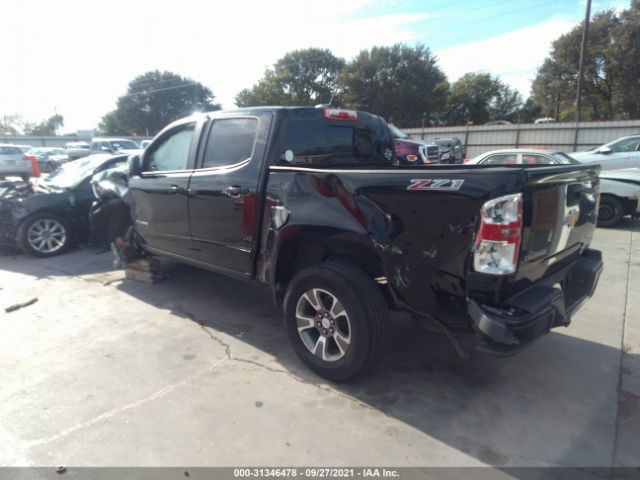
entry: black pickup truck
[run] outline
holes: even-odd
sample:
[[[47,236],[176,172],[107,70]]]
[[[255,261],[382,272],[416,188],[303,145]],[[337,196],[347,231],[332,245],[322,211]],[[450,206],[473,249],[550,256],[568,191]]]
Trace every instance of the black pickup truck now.
[[[595,230],[599,188],[597,165],[529,166],[451,165],[401,166],[395,156],[393,138],[384,119],[368,113],[326,108],[279,108],[267,107],[201,114],[180,120],[166,127],[141,154],[129,158],[129,183],[137,244],[148,254],[169,256],[192,265],[269,285],[278,304],[283,304],[285,326],[296,353],[313,371],[331,380],[346,380],[363,371],[382,351],[389,337],[390,309],[411,312],[415,318],[447,334],[460,354],[481,350],[500,355],[514,354],[555,327],[569,325],[572,315],[594,292],[602,267],[601,252],[589,248]]]

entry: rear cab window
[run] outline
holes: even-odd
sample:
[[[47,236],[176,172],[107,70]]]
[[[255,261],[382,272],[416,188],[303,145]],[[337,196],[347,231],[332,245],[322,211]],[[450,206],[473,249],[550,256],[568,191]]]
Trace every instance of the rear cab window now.
[[[394,164],[395,156],[392,136],[384,121],[378,117],[369,114],[358,112],[357,120],[341,120],[325,119],[321,109],[291,110],[289,117],[285,119],[278,143],[275,161],[277,165],[316,167],[387,167]]]

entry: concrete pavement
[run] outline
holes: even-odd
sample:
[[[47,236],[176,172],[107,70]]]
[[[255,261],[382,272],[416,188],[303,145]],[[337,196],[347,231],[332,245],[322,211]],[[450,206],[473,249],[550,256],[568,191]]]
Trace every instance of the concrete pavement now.
[[[171,264],[169,280],[154,286],[123,280],[123,272],[111,270],[111,254],[83,249],[44,261],[19,255],[0,258],[0,465],[211,466],[261,465],[510,466],[603,466],[640,464],[640,282],[640,227],[629,220],[621,229],[598,229],[594,246],[604,251],[606,266],[595,296],[575,317],[570,328],[557,330],[520,355],[506,359],[477,355],[468,360],[458,359],[445,338],[420,330],[404,318],[395,320],[392,351],[370,375],[349,384],[331,384],[308,372],[292,353],[281,324],[280,311],[272,305],[268,290],[178,264]],[[5,306],[37,296],[39,302],[12,313],[4,313]]]

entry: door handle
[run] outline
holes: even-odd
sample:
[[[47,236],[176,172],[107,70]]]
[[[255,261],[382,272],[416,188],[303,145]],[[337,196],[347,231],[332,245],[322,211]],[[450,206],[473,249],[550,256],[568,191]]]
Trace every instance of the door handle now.
[[[224,189],[223,192],[226,196],[228,196],[232,198],[237,198],[241,196],[245,195],[249,193],[249,190],[240,186],[236,185],[232,185]]]
[[[184,188],[177,185],[172,185],[166,189],[166,193],[170,194],[174,194],[185,193],[185,189]]]

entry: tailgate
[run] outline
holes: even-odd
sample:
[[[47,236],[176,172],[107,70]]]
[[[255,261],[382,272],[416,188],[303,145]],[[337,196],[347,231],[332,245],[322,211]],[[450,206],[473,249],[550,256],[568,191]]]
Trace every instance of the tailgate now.
[[[561,167],[532,167],[525,170],[527,176],[523,192],[523,229],[518,271],[505,287],[509,290],[517,291],[542,278],[555,272],[572,262],[591,242],[595,231],[597,218],[597,205],[599,194],[599,165],[568,165]]]

